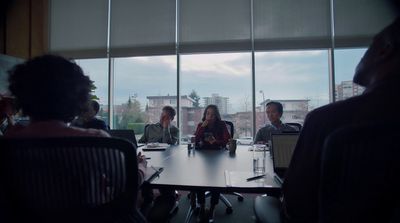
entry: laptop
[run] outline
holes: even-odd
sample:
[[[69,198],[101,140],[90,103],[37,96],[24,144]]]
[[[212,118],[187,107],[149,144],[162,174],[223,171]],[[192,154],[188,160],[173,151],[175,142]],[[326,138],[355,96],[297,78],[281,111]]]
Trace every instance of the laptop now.
[[[295,148],[299,135],[298,133],[279,133],[277,134],[272,134],[271,139],[272,147],[270,151],[272,158],[273,163],[273,167],[275,174],[275,178],[281,183],[283,183],[285,174],[288,168]]]
[[[134,130],[128,129],[111,129],[106,131],[113,137],[122,138],[127,140],[132,143],[136,146],[136,149],[138,146],[137,141],[136,139]]]

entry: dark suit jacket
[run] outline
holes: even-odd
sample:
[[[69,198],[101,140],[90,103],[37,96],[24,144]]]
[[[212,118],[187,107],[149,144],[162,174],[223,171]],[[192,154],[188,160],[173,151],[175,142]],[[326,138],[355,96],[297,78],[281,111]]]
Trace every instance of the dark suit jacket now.
[[[317,222],[318,216],[318,198],[320,167],[321,152],[325,138],[336,129],[345,125],[377,121],[391,121],[398,118],[399,111],[395,108],[400,105],[399,95],[400,97],[400,76],[376,85],[366,90],[362,95],[315,109],[307,115],[304,126],[302,130],[298,141],[283,185],[284,207],[290,222]]]

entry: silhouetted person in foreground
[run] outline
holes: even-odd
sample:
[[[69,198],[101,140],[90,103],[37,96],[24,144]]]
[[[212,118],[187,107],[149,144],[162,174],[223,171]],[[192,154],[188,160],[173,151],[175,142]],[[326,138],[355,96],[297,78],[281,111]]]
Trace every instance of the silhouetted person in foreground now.
[[[353,80],[357,84],[366,87],[365,92],[361,95],[342,101],[330,104],[316,109],[308,114],[293,155],[285,180],[283,187],[284,203],[284,214],[289,222],[318,222],[318,193],[320,176],[320,159],[324,141],[328,135],[338,128],[351,124],[358,124],[377,121],[386,121],[390,122],[397,118],[399,113],[397,109],[400,105],[400,88],[400,20],[398,17],[394,22],[374,37],[373,42],[357,66]]]
[[[30,122],[27,126],[15,125],[6,132],[5,137],[12,138],[42,138],[71,136],[104,137],[111,137],[105,131],[96,129],[86,129],[68,126],[67,123],[72,121],[88,101],[89,97],[90,88],[92,81],[86,76],[78,65],[60,56],[47,55],[34,58],[14,67],[9,73],[9,89],[19,105],[21,106],[22,112],[30,118]],[[138,179],[139,183],[143,182],[146,165],[145,157],[139,154],[138,159]],[[144,221],[141,215],[132,207],[132,212],[127,216],[121,216],[121,219],[128,219],[123,222],[140,222]]]

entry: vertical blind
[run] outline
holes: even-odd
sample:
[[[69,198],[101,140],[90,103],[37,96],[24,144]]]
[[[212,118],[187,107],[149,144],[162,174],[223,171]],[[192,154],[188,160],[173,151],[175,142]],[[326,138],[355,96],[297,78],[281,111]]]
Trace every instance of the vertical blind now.
[[[160,55],[175,54],[175,43],[176,5],[175,0],[111,0],[111,22],[110,45],[110,53],[112,57],[129,56]]]
[[[376,34],[391,22],[395,18],[396,14],[392,5],[388,3],[388,0],[334,0],[334,7],[335,29],[335,45],[338,47],[353,47],[369,45],[374,35]]]
[[[331,26],[331,15],[330,0],[254,0],[254,12],[252,16],[250,0],[180,0],[178,7],[175,0],[111,0],[110,15],[110,56],[118,57],[175,54],[176,40],[176,26],[178,26],[179,53],[185,53],[251,50],[251,16],[254,20],[254,36],[255,50],[274,50],[297,49],[330,48],[332,39]],[[69,57],[80,58],[97,58],[106,56],[107,50],[108,0],[50,0],[50,51]],[[335,29],[335,41],[337,47],[352,47],[367,46],[374,35],[385,26],[393,20],[395,14],[390,7],[389,1],[375,0],[333,0]],[[176,8],[178,8],[180,17],[176,18]]]
[[[254,28],[255,50],[297,49],[320,48],[328,48],[331,42],[330,21],[330,0],[324,0],[254,0]]]
[[[230,51],[251,50],[251,35],[250,31],[251,19],[250,0],[182,0],[179,7],[180,11],[180,19],[178,22],[180,32],[179,34],[180,44],[180,52],[184,53],[201,52]]]
[[[62,55],[66,57],[79,58],[101,58],[107,56],[107,28],[108,0],[51,0],[49,8],[50,8],[49,16],[50,20],[49,25],[50,32],[49,45],[50,52]]]

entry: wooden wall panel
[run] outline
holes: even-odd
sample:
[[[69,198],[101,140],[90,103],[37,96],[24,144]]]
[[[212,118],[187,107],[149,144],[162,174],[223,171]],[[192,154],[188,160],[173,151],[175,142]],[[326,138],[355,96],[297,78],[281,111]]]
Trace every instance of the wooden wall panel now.
[[[11,0],[8,5],[5,15],[5,24],[3,45],[4,47],[3,53],[8,55],[26,59],[43,54],[48,52],[48,0]],[[0,45],[0,54],[1,52],[1,43]],[[1,26],[0,28],[0,36],[1,34]]]
[[[48,5],[47,0],[31,0],[32,2],[31,13],[31,53],[30,57],[34,57],[48,52]]]
[[[29,22],[30,14],[30,0],[15,0],[10,3],[7,13],[6,28],[6,54],[12,56],[23,58],[29,58],[30,54],[30,20]]]

